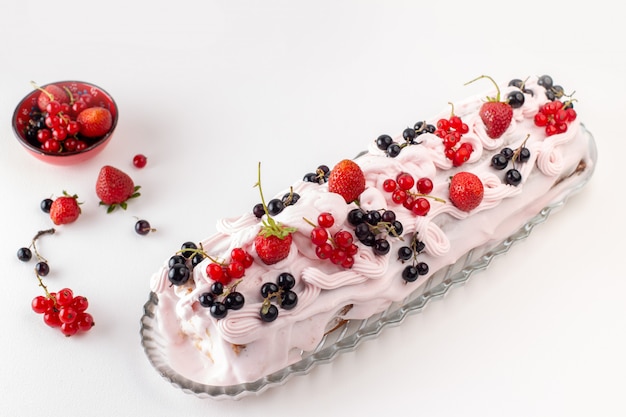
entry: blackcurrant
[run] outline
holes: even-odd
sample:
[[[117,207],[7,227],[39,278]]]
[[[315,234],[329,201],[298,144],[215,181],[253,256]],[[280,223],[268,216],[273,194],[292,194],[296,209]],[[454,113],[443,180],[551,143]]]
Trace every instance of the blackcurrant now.
[[[407,246],[403,246],[398,249],[398,257],[400,260],[405,261],[410,260],[413,255],[413,250]]]
[[[29,261],[32,257],[32,252],[28,247],[23,247],[17,250],[17,256],[19,260],[25,262]]]
[[[205,256],[201,253],[195,253],[197,254],[193,255],[191,263],[192,268],[194,268],[199,264],[205,259]]]
[[[501,153],[499,153],[492,156],[491,163],[492,167],[498,170],[501,170],[506,168],[508,164],[508,159]]]
[[[374,233],[370,231],[368,231],[368,232],[364,237],[360,238],[358,238],[360,242],[366,246],[370,246],[370,247],[374,245],[376,240],[376,237]]]
[[[296,281],[294,276],[290,273],[286,272],[280,273],[277,279],[277,286],[284,290],[288,290],[292,289],[295,285]]]
[[[375,226],[380,222],[382,217],[380,213],[376,210],[371,210],[366,213],[365,220],[368,224]]]
[[[425,248],[426,244],[422,241],[416,241],[414,245],[414,250],[418,253],[422,252]]]
[[[311,172],[306,174],[305,174],[303,178],[303,181],[308,182],[318,182],[317,175],[317,174]]]
[[[230,293],[226,296],[224,300],[224,304],[227,309],[233,310],[237,310],[241,309],[244,305],[245,301],[243,294],[235,291]]]
[[[263,298],[267,298],[271,294],[276,293],[280,290],[277,284],[270,282],[265,282],[261,287],[261,294]]]
[[[196,244],[190,241],[186,242],[181,245],[181,255],[186,258],[190,258],[194,253],[196,253],[197,248]]]
[[[276,215],[280,213],[284,210],[285,206],[283,202],[279,199],[275,198],[276,199],[271,199],[267,204],[267,209],[269,214],[272,216]]]
[[[514,153],[514,152],[511,148],[507,147],[505,147],[499,152],[508,160],[509,160],[513,157]]]
[[[546,88],[546,89],[550,89],[553,85],[553,80],[551,76],[547,75],[542,75],[538,80],[538,84]]]
[[[297,294],[291,290],[287,290],[282,293],[281,298],[281,307],[287,310],[293,309],[297,304],[298,300]]]
[[[185,264],[186,260],[182,255],[174,255],[169,259],[168,264],[168,266],[171,268],[173,265],[178,264]]]
[[[397,220],[393,221],[395,222],[392,222],[392,228],[391,232],[390,232],[393,236],[398,237],[403,234],[403,226],[401,222]]]
[[[414,282],[419,276],[419,274],[417,268],[411,265],[406,267],[405,268],[402,273],[402,278],[407,282]]]
[[[222,302],[216,301],[211,305],[210,309],[210,313],[214,318],[219,319],[224,318],[227,314],[228,310],[224,304]]]
[[[49,266],[46,262],[40,261],[42,262],[38,262],[35,266],[35,270],[37,274],[41,276],[45,276],[48,275],[49,271],[50,271]]]
[[[289,206],[294,204],[300,199],[300,195],[297,193],[293,192],[289,192],[289,193],[284,194],[281,200],[285,206]]]
[[[204,307],[208,308],[212,306],[214,302],[214,298],[215,298],[213,294],[209,292],[205,292],[200,295],[198,300],[200,304]]]
[[[371,232],[369,227],[367,223],[364,222],[357,225],[356,226],[354,231],[355,235],[358,239],[362,239],[367,237]]]
[[[390,245],[388,241],[385,239],[380,238],[382,239],[376,239],[374,243],[373,248],[374,252],[378,255],[384,255],[388,253],[390,249]]]
[[[257,218],[261,218],[265,213],[265,211],[264,207],[262,203],[257,203],[253,208],[253,213]]]
[[[520,91],[511,91],[507,96],[507,101],[512,108],[517,109],[515,108],[520,108],[524,103],[525,102],[525,98],[524,94]]]
[[[220,282],[215,282],[211,285],[210,289],[212,294],[217,295],[219,295],[223,294],[224,290],[224,287],[222,283]]]
[[[358,208],[356,209],[352,209],[348,214],[347,219],[350,224],[354,226],[361,224],[365,221],[365,212]]]
[[[53,200],[49,198],[45,198],[47,199],[42,200],[40,204],[40,207],[43,212],[48,213],[49,213],[53,202]]]
[[[400,154],[401,150],[401,149],[400,145],[396,143],[392,143],[386,150],[387,156],[394,158],[398,156]]]
[[[410,142],[411,141],[416,138],[416,133],[414,128],[405,128],[402,135],[405,140]]]
[[[135,224],[135,232],[141,235],[145,235],[152,231],[152,229],[150,223],[146,220],[138,220]]]
[[[417,262],[416,268],[418,272],[419,275],[425,275],[429,272],[429,268],[427,264],[424,262],[419,262],[418,264]]]
[[[513,79],[509,81],[508,86],[514,86],[512,87],[522,88],[524,84],[523,80],[519,79]]]
[[[182,264],[175,264],[169,269],[168,274],[168,278],[172,284],[177,286],[185,284],[188,280],[190,276],[190,272],[186,265]]]
[[[508,170],[505,176],[505,182],[510,185],[516,186],[520,184],[522,180],[522,177],[520,172],[516,169],[511,169],[509,170]]]
[[[383,222],[392,223],[396,220],[396,217],[395,212],[394,212],[390,210],[387,210],[382,213],[381,219]]]
[[[389,147],[393,142],[393,140],[391,136],[384,134],[379,136],[376,140],[376,144],[378,148],[379,149],[384,151],[388,149]]]
[[[530,151],[528,148],[524,147],[522,147],[519,152],[518,158],[519,162],[527,162],[529,159],[531,155]]]
[[[278,309],[275,305],[271,304],[267,307],[262,307],[260,311],[260,315],[261,319],[265,322],[270,322],[274,321],[277,317],[279,312],[278,313]]]

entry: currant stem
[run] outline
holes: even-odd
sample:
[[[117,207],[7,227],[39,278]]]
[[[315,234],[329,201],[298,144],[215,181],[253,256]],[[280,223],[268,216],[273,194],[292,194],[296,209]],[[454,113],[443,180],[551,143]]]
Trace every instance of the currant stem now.
[[[497,95],[496,93],[495,101],[500,101],[500,90],[497,84],[493,78],[487,75],[482,75],[470,81],[465,83],[464,85],[467,85],[472,83],[480,79],[486,78],[490,80],[494,85],[496,89]]]
[[[54,100],[54,95],[36,84],[34,81],[30,81],[30,84],[36,89],[46,94],[50,100]]]
[[[42,230],[37,232],[37,233],[33,238],[31,242],[31,245],[36,256],[39,261],[48,262],[43,256],[41,256],[37,249],[36,244],[37,239],[46,234],[54,234],[56,229],[52,228],[50,229]]]
[[[47,288],[39,274],[38,274],[35,269],[35,274],[37,279],[39,282],[39,286],[42,287],[47,298],[52,300],[54,304],[55,309],[56,308],[58,307],[56,297],[51,294]]]

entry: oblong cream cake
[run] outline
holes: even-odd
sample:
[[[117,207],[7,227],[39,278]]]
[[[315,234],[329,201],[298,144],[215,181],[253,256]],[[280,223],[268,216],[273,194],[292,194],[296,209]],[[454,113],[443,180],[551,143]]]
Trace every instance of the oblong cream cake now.
[[[593,141],[574,111],[575,100],[547,76],[513,80],[507,85],[495,85],[489,76],[478,81],[494,87],[486,94],[448,105],[437,117],[421,120],[394,137],[383,134],[370,140],[367,150],[355,158],[338,162],[331,170],[322,164],[318,170],[288,185],[277,195],[260,198],[261,204],[240,216],[219,220],[216,234],[200,242],[173,243],[171,255],[151,278],[150,289],[158,300],[155,322],[171,367],[186,378],[204,384],[222,386],[254,381],[300,360],[303,354],[314,350],[328,331],[335,331],[348,321],[364,319],[380,312],[423,287],[431,275],[453,263],[473,248],[501,242],[544,208],[561,199],[582,182],[582,174],[594,171]]]

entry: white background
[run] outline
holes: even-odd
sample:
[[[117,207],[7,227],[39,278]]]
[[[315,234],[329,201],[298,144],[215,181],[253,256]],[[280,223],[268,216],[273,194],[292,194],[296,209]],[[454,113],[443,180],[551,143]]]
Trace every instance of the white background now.
[[[623,394],[626,384],[626,303],[625,299],[623,185],[626,52],[623,17],[606,2],[532,1],[514,3],[499,1],[444,2],[394,1],[197,1],[109,2],[6,0],[0,6],[0,131],[2,306],[0,317],[0,416],[107,416],[380,415],[404,411],[411,416],[626,416]],[[405,127],[447,109],[447,103],[489,89],[488,84],[463,85],[482,73],[501,81],[546,73],[576,96],[578,114],[596,138],[600,156],[596,172],[587,187],[525,241],[467,284],[359,348],[263,394],[236,401],[202,400],[171,386],[151,367],[140,345],[139,322],[149,291],[149,276],[186,240],[198,241],[214,233],[217,218],[241,214],[257,203],[256,164],[262,161],[264,190],[269,194],[278,192],[321,163],[332,164],[361,150],[380,133],[399,134]],[[50,166],[31,157],[15,142],[9,121],[16,103],[31,90],[31,79],[41,84],[68,79],[88,81],[108,89],[119,105],[120,119],[112,144],[93,160],[73,167]],[[30,310],[30,299],[41,293],[30,265],[19,262],[14,254],[39,230],[53,226],[38,205],[42,199],[65,191],[79,194],[84,215],[74,224],[58,227],[55,235],[42,238],[39,247],[53,269],[46,281],[52,290],[68,286],[89,298],[97,326],[84,337],[65,338]],[[127,171],[142,188],[142,195],[125,210],[106,215],[95,194],[94,185],[100,167],[108,163]],[[158,231],[146,237],[134,234],[135,219],[147,218]],[[140,171],[131,165],[133,155],[140,152],[149,156],[148,165]]]

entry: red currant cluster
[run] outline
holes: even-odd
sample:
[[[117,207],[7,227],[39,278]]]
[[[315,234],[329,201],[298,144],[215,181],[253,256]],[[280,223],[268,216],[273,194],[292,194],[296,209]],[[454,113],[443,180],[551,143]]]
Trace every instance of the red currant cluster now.
[[[55,233],[55,229],[49,229],[47,230],[39,231],[32,240],[30,247],[23,247],[18,250],[17,256],[20,261],[27,262],[31,260],[34,253],[38,261],[34,268],[36,277],[39,283],[39,286],[43,288],[45,296],[40,295],[33,298],[31,305],[32,310],[39,314],[43,314],[43,319],[45,323],[51,327],[58,327],[65,336],[72,336],[80,332],[85,332],[91,329],[95,324],[92,315],[86,312],[89,304],[87,298],[80,296],[74,296],[73,292],[70,288],[65,288],[55,293],[49,292],[41,277],[48,275],[50,269],[47,260],[40,255],[36,246],[36,241],[43,235]]]
[[[315,253],[319,259],[329,259],[333,264],[341,266],[345,268],[351,268],[354,264],[354,256],[358,251],[358,247],[354,242],[354,238],[351,232],[344,230],[340,230],[331,236],[328,230],[334,225],[335,220],[331,213],[325,212],[318,215],[318,225],[309,222],[313,227],[310,236],[312,242],[315,246]]]
[[[565,103],[557,100],[548,102],[539,108],[539,112],[534,117],[534,122],[536,126],[545,127],[546,136],[551,136],[559,133],[563,133],[567,131],[569,123],[573,122],[576,118],[577,114],[571,102]]]
[[[42,314],[44,322],[51,327],[59,327],[62,333],[66,336],[72,336],[79,332],[85,332],[90,330],[95,324],[92,315],[86,312],[88,305],[88,299],[82,296],[74,296],[72,289],[65,288],[56,293],[47,292],[46,296],[37,296],[32,300],[31,307],[35,313]]]
[[[457,116],[452,114],[449,119],[440,119],[437,123],[437,128],[434,133],[434,134],[442,139],[445,149],[445,156],[452,161],[454,166],[456,167],[460,166],[468,160],[473,151],[473,147],[469,142],[461,143],[462,135],[469,131],[469,127]]]
[[[253,257],[242,248],[234,248],[231,252],[231,258],[230,262],[226,263],[219,262],[214,260],[206,266],[206,273],[209,278],[224,285],[228,285],[232,280],[242,278],[245,273],[245,270],[251,266],[253,262]]]
[[[394,203],[402,205],[416,215],[421,216],[426,216],[429,212],[431,207],[429,198],[439,202],[445,202],[445,200],[430,195],[433,189],[433,185],[432,180],[426,177],[419,178],[416,182],[411,174],[403,172],[397,175],[396,179],[386,179],[383,183],[383,188],[386,192],[391,193],[391,198]],[[416,185],[416,192],[410,190]]]

